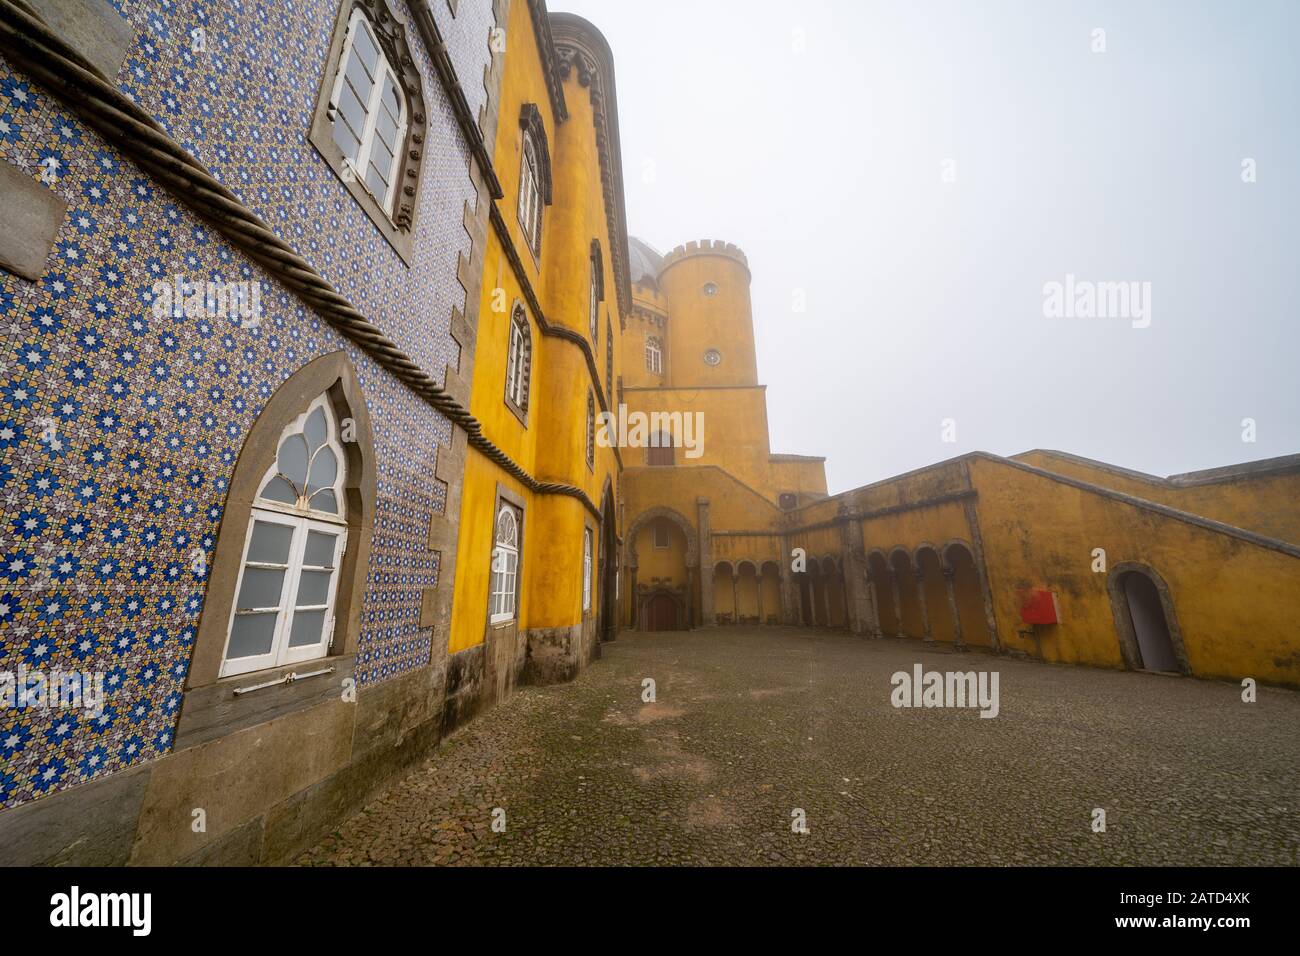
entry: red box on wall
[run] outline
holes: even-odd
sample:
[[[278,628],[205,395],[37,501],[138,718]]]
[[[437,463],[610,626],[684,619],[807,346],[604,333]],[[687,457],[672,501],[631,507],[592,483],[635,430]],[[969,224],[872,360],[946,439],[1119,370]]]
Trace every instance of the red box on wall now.
[[[1060,620],[1059,608],[1055,593],[1045,588],[1024,588],[1019,591],[1021,599],[1021,617],[1023,622],[1029,624],[1057,624]]]

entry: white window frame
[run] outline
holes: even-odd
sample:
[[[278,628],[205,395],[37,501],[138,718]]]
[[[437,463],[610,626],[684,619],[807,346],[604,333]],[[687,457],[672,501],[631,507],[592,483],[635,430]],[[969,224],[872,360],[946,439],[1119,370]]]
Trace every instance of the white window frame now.
[[[529,249],[536,255],[539,253],[542,215],[541,172],[538,148],[531,134],[525,131],[521,160],[519,207],[518,213]]]
[[[647,335],[645,345],[647,370],[655,374],[662,374],[662,344],[660,339],[653,335]]]
[[[508,503],[502,501],[493,517],[492,534],[493,547],[490,567],[488,601],[489,622],[492,626],[515,621],[517,614],[519,582],[520,554],[519,548],[522,518],[520,512]],[[504,512],[508,512],[514,522],[514,545],[500,543],[497,538],[497,526]],[[514,569],[499,567],[499,561],[506,562],[510,556],[514,558]],[[503,599],[500,610],[494,610],[493,601],[499,594]],[[499,574],[503,583],[508,579],[510,586],[508,591],[505,587],[498,588],[497,583]]]
[[[306,411],[286,426],[276,444],[276,459],[262,476],[258,492],[277,474],[279,449],[286,439],[303,431],[308,418],[318,407],[325,413],[328,435],[325,445],[334,453],[338,466],[333,488],[339,513],[332,514],[258,497],[252,507],[233,595],[219,674],[221,678],[327,657],[332,646],[336,621],[335,614],[342,563],[347,543],[345,483],[346,458],[338,439],[338,424],[327,395],[323,393],[309,405]],[[311,530],[331,534],[336,538],[325,605],[296,606],[303,575],[306,546]],[[271,647],[266,654],[228,658],[234,622],[241,613],[269,613],[274,610],[277,614]],[[285,570],[277,607],[239,608],[239,599],[248,567]],[[249,550],[258,521],[292,528],[287,562],[283,565],[249,561]],[[291,648],[289,642],[296,612],[325,611],[320,642]],[[319,566],[308,566],[307,570],[316,570]]]
[[[593,564],[593,536],[591,527],[584,527],[583,576],[583,611],[587,612],[591,610],[593,586],[592,578]]]
[[[378,41],[366,15],[357,7],[349,19],[346,37],[329,102],[329,116],[331,123],[340,122],[339,99],[353,55],[354,42],[358,28],[365,30],[377,55],[375,75],[371,79],[373,84],[367,101],[361,104],[365,114],[364,128],[359,138],[357,157],[343,156],[344,163],[357,180],[380,204],[386,213],[391,214],[393,200],[396,193],[408,122],[408,109],[405,89]],[[387,188],[384,197],[376,196],[367,181],[365,173],[375,147],[377,121],[384,90],[389,79],[398,92],[400,113],[395,134],[393,160],[388,173]],[[361,67],[368,75],[364,62],[360,62]]]

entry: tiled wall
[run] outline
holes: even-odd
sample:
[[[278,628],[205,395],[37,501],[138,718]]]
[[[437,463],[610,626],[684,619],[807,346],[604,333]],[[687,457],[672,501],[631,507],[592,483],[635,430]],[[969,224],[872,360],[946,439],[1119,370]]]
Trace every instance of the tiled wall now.
[[[195,573],[195,548],[210,560],[234,463],[251,423],[278,385],[313,358],[344,347],[357,368],[375,430],[379,497],[359,646],[358,675],[363,688],[427,662],[431,631],[417,627],[420,591],[437,583],[437,560],[427,548],[429,516],[443,508],[443,488],[431,478],[438,445],[450,440],[450,425],[29,80],[0,58],[0,159],[46,176],[70,208],[43,278],[29,283],[0,270],[0,666],[104,672],[109,705],[98,721],[72,710],[0,710],[0,806],[12,806],[168,752],[204,595],[203,576]],[[117,79],[120,86],[360,309],[438,380],[458,349],[447,330],[452,307],[464,307],[465,292],[455,277],[458,257],[469,250],[462,209],[475,201],[465,151],[443,91],[413,27],[407,35],[422,72],[431,121],[417,212],[414,266],[407,268],[306,140],[337,9],[331,0],[114,3],[136,28],[136,43]],[[262,282],[261,325],[245,329],[238,318],[154,317],[151,287],[155,280],[178,275],[193,280]],[[432,4],[472,106],[481,101],[492,14],[488,0],[459,0],[454,23],[444,1]],[[193,52],[191,30],[203,27],[207,52]]]

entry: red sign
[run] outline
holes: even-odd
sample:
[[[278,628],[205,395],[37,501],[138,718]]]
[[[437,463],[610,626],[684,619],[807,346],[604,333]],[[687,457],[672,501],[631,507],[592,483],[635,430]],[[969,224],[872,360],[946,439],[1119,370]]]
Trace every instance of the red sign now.
[[[1021,599],[1021,617],[1023,622],[1030,624],[1057,624],[1060,620],[1059,608],[1055,593],[1045,588],[1026,588],[1019,591]]]

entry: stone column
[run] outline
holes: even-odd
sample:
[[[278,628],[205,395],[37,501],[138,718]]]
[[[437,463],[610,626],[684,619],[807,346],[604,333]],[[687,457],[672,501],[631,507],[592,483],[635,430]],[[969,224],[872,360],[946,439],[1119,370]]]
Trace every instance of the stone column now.
[[[738,581],[739,577],[736,564],[731,564],[731,580],[733,596],[733,624],[740,624],[738,589]]]
[[[758,622],[761,627],[765,623],[763,603],[763,577],[760,567],[757,579],[757,592]]]
[[[714,576],[710,520],[709,499],[701,497],[697,499],[698,527],[698,561],[700,584],[701,625],[707,627],[716,625],[716,616],[714,604]]]
[[[891,566],[889,571],[896,622],[896,636],[900,639],[905,637],[903,626],[903,618],[901,604],[901,591],[899,581],[899,575],[897,570]]]
[[[924,575],[923,568],[918,560],[914,572],[923,627],[923,642],[928,643],[934,643],[930,625],[924,583]]]
[[[963,640],[961,624],[955,591],[955,568],[945,565],[942,570],[945,582],[948,604],[953,623],[954,637],[954,650],[959,651],[967,650]]]
[[[884,635],[880,614],[878,588],[878,582],[874,574],[868,572],[867,581],[867,587],[871,603],[872,621],[871,632],[873,639],[882,639]]]
[[[697,576],[697,568],[688,566],[685,598],[684,602],[685,606],[686,620],[683,622],[687,630],[694,628],[695,624],[695,612],[694,587]]]
[[[790,563],[791,548],[788,538],[782,537],[781,542],[781,553],[778,560],[778,564],[782,602],[782,619],[785,624],[796,626],[800,624],[800,603],[799,592]]]
[[[873,602],[867,582],[868,572],[861,523],[855,512],[848,512],[842,528],[842,560],[845,604],[848,626],[853,633],[866,634],[872,630]]]

